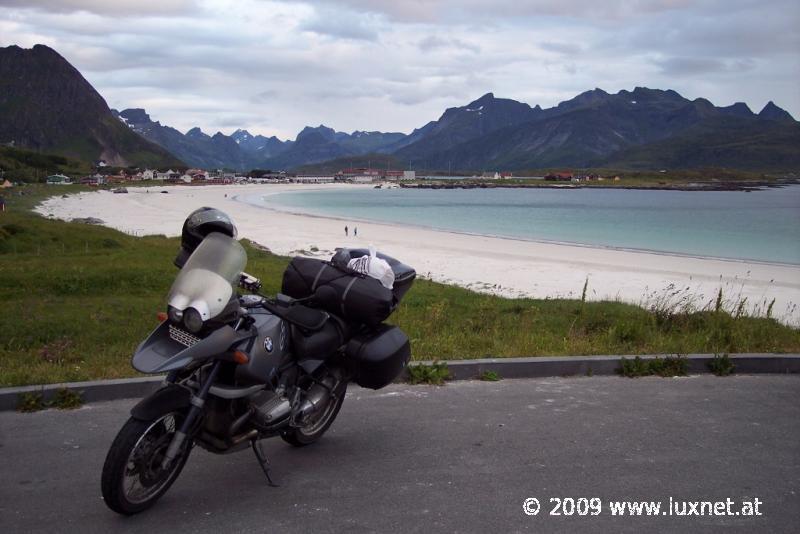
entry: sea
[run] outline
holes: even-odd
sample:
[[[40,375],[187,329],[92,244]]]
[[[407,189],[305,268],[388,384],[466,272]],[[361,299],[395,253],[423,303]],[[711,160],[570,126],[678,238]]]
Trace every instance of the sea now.
[[[800,265],[800,184],[749,192],[739,191],[678,191],[586,188],[582,189],[512,188],[478,189],[387,189],[363,188],[297,191],[242,199],[250,203],[284,211],[334,217],[351,222],[364,221],[386,222],[474,234],[547,242],[565,243],[706,257]]]

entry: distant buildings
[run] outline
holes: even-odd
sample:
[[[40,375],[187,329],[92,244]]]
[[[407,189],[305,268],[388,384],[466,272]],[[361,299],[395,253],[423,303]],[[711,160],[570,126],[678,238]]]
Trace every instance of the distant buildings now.
[[[248,175],[243,175],[237,172],[229,172],[221,169],[209,170],[191,168],[184,171],[151,169],[138,170],[120,169],[98,165],[96,174],[83,177],[75,183],[96,186],[110,184],[119,184],[137,181],[160,181],[174,184],[197,185],[231,184],[236,183],[306,183],[315,184],[339,182],[360,183],[368,183],[384,181],[396,181],[413,180],[417,177],[415,171],[365,168],[347,168],[334,173],[313,173],[295,174],[284,172],[260,171],[252,172]],[[68,176],[55,174],[47,178],[47,184],[68,184],[73,183]]]
[[[552,173],[545,176],[545,180],[550,181],[572,181],[574,175],[570,172],[561,172],[557,173]]]
[[[80,184],[84,185],[97,186],[102,185],[106,183],[106,177],[99,174],[94,175],[85,177],[80,180]]]
[[[358,168],[347,168],[339,171],[335,176],[337,181],[341,181],[357,183],[368,183],[383,180],[389,181],[414,180],[416,176],[415,171],[405,171],[386,169]]]
[[[331,183],[335,181],[334,175],[308,174],[310,175],[301,174],[290,178],[290,181],[297,183]]]
[[[62,174],[54,174],[46,177],[46,184],[51,185],[69,185],[73,183],[70,178]]]

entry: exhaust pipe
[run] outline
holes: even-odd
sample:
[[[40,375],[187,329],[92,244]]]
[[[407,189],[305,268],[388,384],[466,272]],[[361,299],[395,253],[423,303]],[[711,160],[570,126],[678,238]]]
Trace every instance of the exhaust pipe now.
[[[300,409],[300,413],[302,417],[306,417],[318,411],[326,405],[331,396],[330,391],[324,385],[316,384],[310,388]]]

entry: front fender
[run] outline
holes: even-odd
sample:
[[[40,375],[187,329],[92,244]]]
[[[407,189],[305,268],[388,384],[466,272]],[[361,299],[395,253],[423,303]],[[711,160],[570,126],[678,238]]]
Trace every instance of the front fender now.
[[[132,366],[137,370],[144,373],[158,373],[183,368],[194,360],[201,361],[214,357],[225,352],[233,345],[256,335],[256,330],[237,331],[226,325],[214,331],[206,337],[188,347],[172,339],[169,332],[169,324],[165,321],[159,325],[137,349],[132,359]]]
[[[149,421],[169,412],[183,410],[190,406],[191,393],[189,389],[173,384],[167,384],[139,402],[131,410],[131,417],[144,421]]]

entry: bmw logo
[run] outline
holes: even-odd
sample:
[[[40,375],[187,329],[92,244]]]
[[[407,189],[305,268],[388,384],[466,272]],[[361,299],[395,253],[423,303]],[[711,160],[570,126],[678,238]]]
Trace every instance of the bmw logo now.
[[[268,337],[265,338],[264,343],[264,347],[267,352],[272,352],[274,347],[272,338],[268,336]]]

